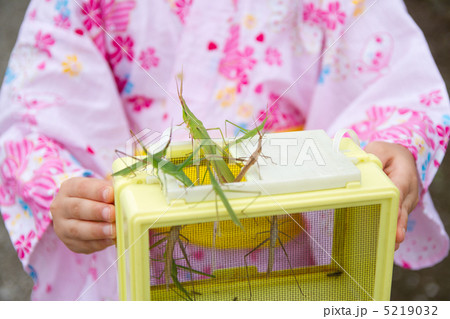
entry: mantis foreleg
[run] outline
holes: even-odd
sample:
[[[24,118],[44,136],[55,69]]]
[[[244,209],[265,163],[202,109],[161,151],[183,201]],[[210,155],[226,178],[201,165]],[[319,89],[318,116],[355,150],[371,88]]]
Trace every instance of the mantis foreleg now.
[[[278,237],[278,215],[273,215],[272,218],[270,229],[269,253],[268,258],[267,273],[266,271],[267,276],[269,276],[273,268],[274,258],[274,253],[276,244]]]
[[[292,269],[294,269],[293,268],[286,250],[285,249],[283,244],[280,238],[278,236],[278,240],[281,247],[285,255],[288,262],[290,271],[291,271],[291,275],[293,276],[298,288],[303,296],[304,296],[304,294],[296,277],[295,274]]]

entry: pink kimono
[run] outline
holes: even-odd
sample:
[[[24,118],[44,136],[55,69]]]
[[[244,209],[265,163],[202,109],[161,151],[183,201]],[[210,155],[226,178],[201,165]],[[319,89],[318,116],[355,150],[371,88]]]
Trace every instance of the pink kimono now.
[[[53,231],[49,206],[62,181],[75,176],[103,177],[110,172],[115,149],[123,146],[129,137],[129,129],[139,131],[145,128],[161,132],[173,123],[181,123],[181,112],[176,99],[175,76],[183,68],[185,77],[185,98],[196,115],[209,127],[223,127],[225,118],[249,128],[269,105],[275,104],[266,128],[270,131],[323,128],[332,136],[340,128],[353,128],[365,145],[374,139],[405,145],[414,155],[422,185],[421,201],[409,218],[406,240],[395,254],[395,262],[402,267],[416,269],[433,266],[448,255],[449,239],[427,190],[444,156],[450,132],[449,100],[446,89],[421,32],[411,18],[400,0],[311,0],[305,1],[283,0],[153,0],[33,0],[29,7],[7,70],[0,97],[0,210],[19,258],[35,283],[32,295],[33,300],[117,299],[117,290],[114,247],[89,255],[76,254],[67,249]]]

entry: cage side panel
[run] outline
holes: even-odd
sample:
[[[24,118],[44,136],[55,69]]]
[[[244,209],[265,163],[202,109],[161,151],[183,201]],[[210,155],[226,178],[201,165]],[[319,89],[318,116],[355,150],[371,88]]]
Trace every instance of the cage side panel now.
[[[260,298],[257,294],[257,287],[252,287],[255,278],[266,277],[267,272],[273,273],[277,281],[282,280],[286,281],[289,277],[276,275],[314,264],[311,249],[306,239],[306,233],[301,229],[305,227],[300,214],[294,214],[292,219],[286,215],[264,218],[252,218],[243,220],[245,231],[242,231],[230,221],[215,223],[206,223],[186,226],[182,228],[174,249],[173,260],[182,267],[177,270],[179,283],[189,281],[196,298],[204,298],[210,300],[256,300]],[[150,254],[152,269],[152,296],[156,296],[155,291],[166,291],[165,283],[168,278],[166,274],[167,247],[174,244],[171,236],[164,243],[164,237],[171,233],[171,228],[151,230],[150,245],[154,247]],[[169,282],[176,288],[173,277],[169,275]],[[296,284],[297,293],[301,291]],[[303,251],[301,255],[294,252]],[[184,255],[189,256],[187,261]]]
[[[390,300],[390,296],[392,281],[393,264],[395,239],[397,226],[398,206],[398,198],[394,197],[393,199],[386,199],[381,206],[380,231],[378,242],[378,249],[379,253],[377,259],[375,279],[376,284],[376,288],[374,292],[374,299],[379,300]]]
[[[343,243],[336,253],[336,260],[340,261],[341,270],[348,278],[348,285],[343,291],[342,300],[373,300],[375,284],[375,274],[377,254],[377,246],[379,233],[380,211],[380,204],[354,207],[340,209],[337,213],[340,224],[335,231],[335,236],[341,237]]]
[[[123,212],[124,210],[120,196],[119,195],[121,190],[115,189],[116,217],[117,248],[118,264],[118,280],[119,296],[120,300],[125,301],[131,299],[131,293],[130,280],[129,276],[130,272],[129,266],[130,264],[129,259],[129,255],[124,253],[129,245],[128,240],[127,222]]]
[[[151,229],[149,236],[151,250],[150,255],[151,295],[153,300],[181,300],[185,299],[206,300],[369,300],[374,286],[373,280],[375,268],[377,228],[379,217],[379,205],[374,205],[333,210],[315,211],[287,215],[283,213],[275,218],[252,218],[243,220],[245,231],[242,231],[231,222],[205,223],[181,227],[179,236],[170,238],[171,228]],[[167,256],[167,245],[174,245],[172,258]],[[172,266],[168,266],[168,257]]]
[[[149,245],[148,244],[148,228],[144,225],[140,225],[140,222],[134,222],[133,227],[129,227],[130,235],[130,244],[126,252],[129,256],[130,264],[130,277],[132,296],[132,300],[150,300],[149,282],[150,283],[148,271],[149,267],[148,254]]]

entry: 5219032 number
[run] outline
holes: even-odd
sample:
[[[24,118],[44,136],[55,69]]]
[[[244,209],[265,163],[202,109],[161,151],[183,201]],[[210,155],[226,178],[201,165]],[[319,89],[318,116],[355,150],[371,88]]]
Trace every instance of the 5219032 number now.
[[[395,315],[406,316],[416,315],[421,316],[421,315],[428,316],[437,316],[437,306],[384,306],[384,315],[388,315],[395,316]]]

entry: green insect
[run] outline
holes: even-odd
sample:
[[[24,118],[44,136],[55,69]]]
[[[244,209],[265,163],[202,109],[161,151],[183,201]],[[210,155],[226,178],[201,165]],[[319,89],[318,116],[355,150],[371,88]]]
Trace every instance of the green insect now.
[[[157,169],[161,169],[165,173],[170,175],[174,177],[188,187],[193,186],[193,183],[188,176],[184,173],[183,168],[187,166],[192,164],[193,158],[195,153],[194,152],[182,163],[177,165],[173,163],[169,160],[165,159],[165,156],[171,140],[171,136],[163,149],[157,153],[151,154],[139,139],[135,136],[133,132],[131,131],[132,136],[138,141],[144,153],[145,157],[141,159],[133,157],[138,161],[133,164],[121,170],[114,173],[113,176],[121,176],[130,174],[141,168],[146,167],[150,164]]]
[[[268,250],[268,254],[266,276],[269,277],[273,269],[275,253],[276,243],[278,242],[286,258],[291,274],[294,279],[297,286],[301,294],[304,296],[304,294],[296,277],[289,257],[280,236],[281,234],[291,239],[292,239],[289,235],[279,230],[279,224],[278,217],[279,216],[275,215],[270,218],[270,225],[269,236],[261,242],[244,256],[244,261],[247,273],[247,277],[250,293],[250,300],[252,293],[248,271],[247,257],[268,242],[269,245]]]
[[[234,182],[234,176],[228,166],[223,157],[229,155],[218,145],[212,140],[207,130],[203,124],[192,112],[187,105],[182,95],[183,89],[183,82],[182,80],[178,90],[178,94],[182,108],[184,122],[190,131],[192,138],[200,143],[207,159],[211,162],[217,175],[218,175],[220,181],[224,183],[229,183]]]
[[[262,136],[259,132],[264,128],[267,118],[257,127],[251,130],[247,130],[234,124],[229,121],[225,121],[239,128],[245,135],[229,143],[225,143],[224,149],[212,140],[207,130],[204,125],[193,113],[189,108],[183,97],[183,82],[182,75],[180,75],[181,79],[179,88],[177,83],[178,96],[182,107],[184,121],[190,132],[193,139],[199,142],[204,153],[207,163],[207,168],[213,189],[216,194],[220,198],[232,220],[235,224],[242,228],[242,226],[235,212],[229,202],[220,184],[225,183],[237,182],[241,181],[245,174],[252,165],[256,163],[258,155],[261,151],[261,140]],[[252,154],[249,160],[241,170],[241,173],[235,178],[224,158],[231,158],[229,151],[230,147],[251,138],[258,133],[260,134],[259,144],[256,152]],[[209,163],[212,164],[213,170],[211,170]],[[218,177],[218,181],[215,177],[215,173]]]
[[[178,279],[178,269],[189,271],[191,275],[191,279],[194,273],[211,278],[215,278],[215,276],[193,269],[189,260],[189,258],[182,240],[183,238],[188,244],[189,240],[181,234],[181,226],[172,226],[168,232],[160,233],[153,235],[154,236],[166,235],[150,246],[150,251],[155,248],[165,243],[164,252],[164,259],[160,260],[152,259],[156,261],[164,262],[165,266],[163,271],[166,287],[169,290],[170,280],[178,290],[174,290],[181,298],[192,301],[195,296],[195,291],[189,292]],[[176,263],[174,256],[175,248],[177,243],[186,262],[187,267]]]

